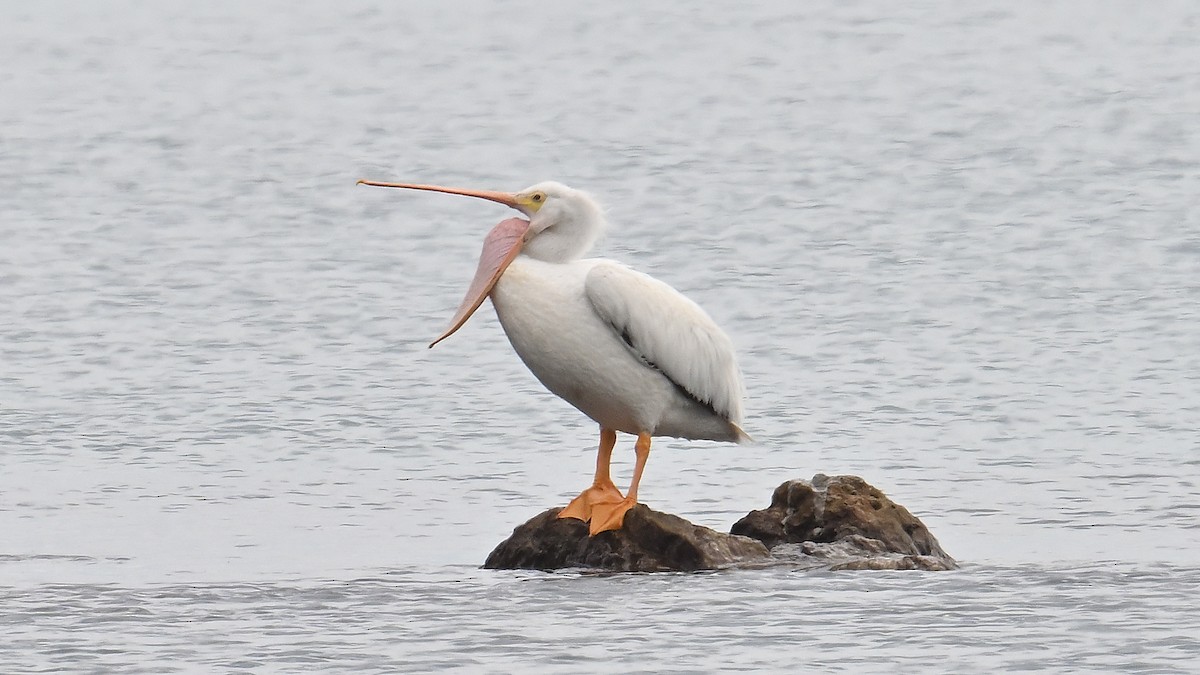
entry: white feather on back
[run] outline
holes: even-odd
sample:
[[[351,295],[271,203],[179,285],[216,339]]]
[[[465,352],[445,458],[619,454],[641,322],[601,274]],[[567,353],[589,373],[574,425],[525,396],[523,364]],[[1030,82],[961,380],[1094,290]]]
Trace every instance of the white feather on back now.
[[[665,283],[612,261],[598,261],[586,277],[585,293],[597,314],[614,327],[617,334],[626,336],[636,352],[699,401],[709,405],[719,414],[735,424],[741,424],[744,387],[730,339],[698,305]]]

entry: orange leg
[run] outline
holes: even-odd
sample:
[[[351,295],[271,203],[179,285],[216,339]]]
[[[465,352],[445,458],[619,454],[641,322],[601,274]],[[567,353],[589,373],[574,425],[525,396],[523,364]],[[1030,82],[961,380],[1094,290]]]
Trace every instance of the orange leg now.
[[[628,494],[623,500],[613,503],[596,504],[592,511],[592,517],[589,534],[594,535],[607,530],[616,530],[622,527],[625,514],[637,504],[637,491],[650,450],[651,442],[651,436],[647,433],[640,433],[635,445],[636,459],[634,473]]]
[[[624,498],[611,479],[609,471],[612,451],[616,443],[616,431],[602,427],[597,460],[596,472],[593,484],[574,499],[559,513],[558,518],[575,518],[586,522],[591,520],[594,505],[622,502]]]

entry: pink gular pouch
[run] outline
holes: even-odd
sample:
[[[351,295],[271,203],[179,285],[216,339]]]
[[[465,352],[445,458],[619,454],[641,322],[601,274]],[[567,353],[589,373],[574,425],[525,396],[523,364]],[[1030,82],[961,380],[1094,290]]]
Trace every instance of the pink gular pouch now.
[[[486,235],[475,275],[463,300],[452,319],[450,327],[430,344],[431,348],[457,331],[481,305],[511,262],[517,257],[526,241],[529,231],[530,221],[515,217],[500,222]]]

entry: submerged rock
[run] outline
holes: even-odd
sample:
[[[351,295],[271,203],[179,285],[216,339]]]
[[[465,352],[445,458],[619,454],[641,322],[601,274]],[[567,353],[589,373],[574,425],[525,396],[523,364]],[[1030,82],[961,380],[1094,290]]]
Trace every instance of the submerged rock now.
[[[783,483],[774,491],[770,507],[752,512],[734,524],[731,532],[761,540],[779,561],[840,569],[901,569],[942,570],[955,569],[958,565],[942,548],[923,523],[906,509],[858,476],[826,476],[818,473],[811,481],[794,480]]]
[[[557,519],[560,508],[549,509],[521,525],[489,555],[483,567],[491,569],[529,569],[548,570],[568,568],[585,568],[624,572],[689,571],[714,569],[769,558],[767,547],[755,539],[719,532],[693,524],[677,516],[655,511],[641,504],[628,511],[621,530],[603,532],[593,537],[589,536],[587,523],[571,518]]]
[[[692,524],[679,516],[654,511],[641,503],[627,513],[622,529],[589,536],[587,524],[575,519],[557,519],[560,508],[549,509],[516,528],[487,558],[485,569],[548,569],[583,568],[619,572],[696,571],[743,565],[758,567],[777,565],[816,567],[837,570],[949,570],[958,567],[918,518],[857,476],[830,477],[819,474],[811,480],[794,480],[783,483],[774,491],[770,508],[751,512],[735,524],[730,535]]]

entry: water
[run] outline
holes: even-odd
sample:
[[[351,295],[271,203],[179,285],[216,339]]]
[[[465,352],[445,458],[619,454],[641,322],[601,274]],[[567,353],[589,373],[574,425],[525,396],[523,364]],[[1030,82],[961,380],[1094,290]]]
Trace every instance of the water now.
[[[0,655],[3,671],[396,671],[683,672],[779,669],[801,663],[823,671],[1200,670],[1200,620],[1194,597],[1200,575],[1200,140],[1200,11],[1188,3],[927,4],[902,8],[851,4],[722,6],[719,12],[614,3],[593,6],[117,2],[94,6],[0,4],[0,339]],[[778,482],[817,473],[858,473],[918,514],[964,567],[953,573],[831,573],[772,570],[694,575],[604,576],[480,571],[478,564],[511,527],[582,489],[592,470],[596,429],[523,370],[487,308],[451,340],[430,351],[471,275],[482,234],[507,212],[463,199],[354,188],[360,176],[513,190],[549,177],[592,191],[607,205],[614,230],[597,251],[659,276],[701,302],[734,337],[750,391],[748,427],[759,446],[657,441],[640,494],[646,503],[720,529],[766,502]],[[626,438],[617,451],[617,483],[627,483],[633,456]]]

